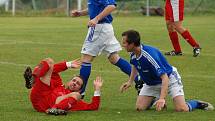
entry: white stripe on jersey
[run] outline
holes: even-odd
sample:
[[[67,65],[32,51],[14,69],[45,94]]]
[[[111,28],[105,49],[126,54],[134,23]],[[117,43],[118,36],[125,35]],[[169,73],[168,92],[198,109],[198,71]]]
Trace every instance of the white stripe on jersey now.
[[[179,0],[170,0],[172,8],[174,21],[179,21]]]
[[[157,69],[161,68],[160,67],[154,59],[155,58],[152,58],[150,54],[149,54],[144,50],[142,50],[142,55],[146,58],[147,58],[150,63]]]

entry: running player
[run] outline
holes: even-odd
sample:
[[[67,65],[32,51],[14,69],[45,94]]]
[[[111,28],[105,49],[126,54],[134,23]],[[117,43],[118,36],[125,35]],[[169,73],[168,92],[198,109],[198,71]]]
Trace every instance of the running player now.
[[[111,14],[111,12],[115,10],[116,9],[116,5],[115,0],[88,0],[88,9],[83,10],[81,11],[75,10],[71,13],[73,17],[84,16],[89,14],[90,19],[88,23],[88,33],[84,42],[81,53],[83,54],[81,59],[82,63],[80,71],[80,75],[83,77],[85,85],[81,93],[84,95],[86,85],[91,72],[91,63],[95,57],[99,55],[102,52],[104,52],[109,60],[111,64],[115,65],[128,75],[130,75],[131,71],[131,65],[124,59],[119,56],[117,52],[121,50],[121,47],[119,43],[115,37],[112,25],[113,18]],[[137,89],[141,89],[142,83],[144,82],[139,81],[138,77],[137,76],[135,80]]]
[[[165,11],[165,18],[167,27],[169,34],[170,39],[172,43],[174,50],[169,52],[166,52],[165,55],[174,56],[180,56],[182,55],[182,51],[180,45],[178,36],[177,32],[178,33],[193,47],[193,56],[196,57],[200,54],[200,50],[201,50],[200,46],[197,42],[192,36],[189,31],[182,26],[182,24],[184,17],[184,0],[166,0]]]

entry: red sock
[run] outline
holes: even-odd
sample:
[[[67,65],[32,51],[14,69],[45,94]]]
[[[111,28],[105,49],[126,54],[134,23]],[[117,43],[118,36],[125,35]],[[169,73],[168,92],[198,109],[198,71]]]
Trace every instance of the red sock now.
[[[34,69],[33,75],[37,77],[41,77],[45,75],[48,71],[49,70],[49,66],[47,62],[45,61],[41,61],[39,65]]]
[[[199,45],[191,35],[189,31],[187,30],[185,31],[181,34],[186,41],[193,47],[199,47]]]
[[[169,36],[175,51],[176,52],[181,52],[181,49],[179,41],[178,35],[176,31],[172,32],[169,32]]]
[[[73,105],[76,104],[77,100],[75,98],[71,97],[67,98],[63,100],[59,103],[54,105],[52,108],[56,108],[64,110],[70,110]]]

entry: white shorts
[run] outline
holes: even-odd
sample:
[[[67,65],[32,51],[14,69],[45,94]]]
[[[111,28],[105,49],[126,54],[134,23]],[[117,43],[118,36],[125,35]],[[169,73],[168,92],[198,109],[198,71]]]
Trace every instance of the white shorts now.
[[[184,95],[183,86],[182,81],[181,83],[181,78],[175,67],[173,67],[173,72],[170,74],[169,79],[168,94],[173,98],[177,96],[181,96],[179,95],[183,96]],[[144,96],[152,96],[158,98],[160,97],[161,88],[161,84],[155,85],[156,86],[151,86],[144,84],[139,94],[141,97],[141,95]]]
[[[111,53],[121,51],[119,50],[123,50],[122,49],[119,43],[116,38],[115,38],[113,29],[112,24],[105,23],[103,24],[98,24],[94,27],[89,27],[87,36],[86,37],[85,41],[83,45],[81,53],[83,54],[87,54],[92,56],[96,56],[100,54],[102,52],[106,54],[107,54],[108,57]]]

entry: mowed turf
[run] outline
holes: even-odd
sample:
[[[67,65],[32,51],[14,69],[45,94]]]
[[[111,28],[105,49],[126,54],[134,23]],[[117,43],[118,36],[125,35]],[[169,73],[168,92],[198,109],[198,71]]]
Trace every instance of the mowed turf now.
[[[99,74],[104,80],[104,85],[102,91],[101,105],[99,111],[88,111],[74,112],[70,113],[66,116],[49,116],[43,113],[38,113],[33,109],[29,100],[29,91],[24,87],[23,72],[24,68],[28,65],[32,67],[36,65],[41,59],[49,57],[53,58],[57,62],[64,60],[72,60],[81,57],[80,51],[87,32],[87,23],[88,19],[84,17],[80,18],[69,18],[29,17],[25,18],[19,17],[1,17],[0,20],[0,120],[5,121],[50,121],[84,121],[144,121],[148,120],[157,121],[211,121],[215,120],[215,112],[198,110],[188,113],[175,113],[172,102],[168,97],[168,111],[156,112],[154,108],[148,111],[140,112],[135,111],[136,93],[134,87],[130,88],[126,93],[119,93],[119,86],[128,79],[126,75],[122,73],[119,69],[109,63],[106,56],[102,55],[95,59],[93,63],[92,72],[89,81],[85,100],[89,102],[93,94],[93,79]],[[214,49],[215,41],[214,37],[215,29],[215,16],[185,16],[184,26],[188,28],[201,45],[202,49],[201,55],[196,58],[192,57],[192,48],[181,38],[180,42],[185,56],[177,57],[167,57],[170,63],[177,67],[182,77],[186,99],[199,99],[208,101],[215,105],[215,63],[215,47]],[[165,25],[165,20],[161,17],[141,17],[116,17],[113,23],[117,39],[121,42],[121,33],[128,29],[135,29],[140,31],[143,43],[155,46],[164,52],[172,50]],[[79,70],[69,70],[61,74],[64,81],[65,82],[73,76],[79,73]],[[129,56],[124,50],[120,52],[121,56],[129,60]]]

